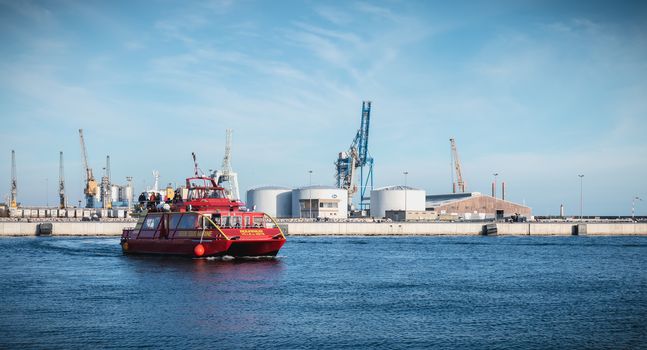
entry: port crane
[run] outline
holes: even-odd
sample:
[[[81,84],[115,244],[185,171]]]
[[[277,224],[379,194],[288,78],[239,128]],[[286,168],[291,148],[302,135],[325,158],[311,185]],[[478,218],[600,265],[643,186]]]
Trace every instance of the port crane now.
[[[226,129],[226,134],[225,151],[220,172],[216,172],[214,178],[216,178],[218,185],[224,188],[227,197],[231,200],[240,200],[239,188],[238,184],[237,173],[233,171],[231,163],[232,138],[233,130],[231,129]],[[222,185],[226,182],[226,186]]]
[[[67,198],[65,192],[64,168],[63,157],[63,153],[64,152],[60,151],[59,156],[59,208],[64,210],[67,206]]]
[[[16,151],[12,150],[12,157],[11,164],[12,168],[11,177],[11,189],[10,208],[17,208],[17,178],[16,169],[15,152]]]
[[[456,177],[457,181],[455,182],[452,181],[453,193],[457,193],[457,186],[459,192],[464,193],[465,191],[465,184],[462,176],[462,172],[460,160],[454,138],[450,138],[450,142],[452,158],[452,166],[456,173]]]
[[[104,169],[104,175],[101,180],[101,188],[102,208],[107,209],[111,209],[112,207],[111,185],[110,178],[110,157],[111,156],[107,155],[106,160],[106,166]]]
[[[82,156],[83,163],[85,175],[85,187],[84,191],[86,202],[86,208],[94,208],[98,194],[99,189],[96,181],[93,175],[92,169],[88,166],[87,152],[84,140],[83,134],[83,130],[79,128],[80,141]]]
[[[368,151],[368,142],[370,121],[371,101],[363,101],[362,105],[361,124],[347,152],[340,152],[335,163],[336,169],[336,187],[348,190],[348,200],[349,210],[353,209],[352,201],[354,194],[359,191],[360,195],[359,200],[359,210],[369,209],[370,189],[373,188],[373,160]],[[360,184],[359,189],[355,183],[358,176]],[[359,177],[356,172],[359,168]]]

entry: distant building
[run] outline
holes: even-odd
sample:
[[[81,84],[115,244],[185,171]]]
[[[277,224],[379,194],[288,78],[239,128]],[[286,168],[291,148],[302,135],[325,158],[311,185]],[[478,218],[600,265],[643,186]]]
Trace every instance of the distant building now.
[[[247,200],[246,204],[248,208],[258,211],[264,212],[273,217],[282,218],[287,218],[292,217],[292,190],[286,187],[274,186],[266,186],[247,190]]]
[[[390,186],[372,190],[370,198],[370,217],[381,218],[386,217],[386,211],[425,211],[425,191],[423,190],[407,186]]]
[[[426,195],[426,210],[435,212],[439,215],[457,215],[461,218],[468,220],[488,219],[495,218],[500,219],[512,216],[516,214],[530,218],[531,214],[531,208],[523,205],[481,194],[478,192],[469,192],[467,193],[461,193],[430,195]]]
[[[314,185],[299,188],[292,191],[292,217],[297,218],[330,218],[334,219],[339,218],[345,219],[349,215],[347,210],[348,204],[347,200],[348,198],[347,190],[329,186]]]

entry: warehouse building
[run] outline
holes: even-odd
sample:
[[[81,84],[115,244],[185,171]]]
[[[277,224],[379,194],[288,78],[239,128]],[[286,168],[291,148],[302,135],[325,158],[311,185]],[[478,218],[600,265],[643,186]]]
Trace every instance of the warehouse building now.
[[[426,210],[435,212],[439,215],[456,215],[460,218],[468,220],[491,219],[502,219],[511,217],[518,215],[523,217],[530,218],[532,212],[530,207],[485,195],[478,192],[470,192],[466,193],[460,193],[429,195],[426,196]]]

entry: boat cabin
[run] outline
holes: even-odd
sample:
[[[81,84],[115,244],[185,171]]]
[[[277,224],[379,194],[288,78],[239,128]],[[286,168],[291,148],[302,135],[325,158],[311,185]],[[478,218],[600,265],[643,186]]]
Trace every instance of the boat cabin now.
[[[204,237],[215,237],[222,234],[226,238],[254,233],[256,235],[266,229],[278,229],[271,218],[263,213],[257,212],[230,212],[226,211],[211,213],[181,212],[150,212],[139,220],[133,232],[140,238],[148,238],[152,239],[163,238],[171,239],[201,236],[204,231]]]

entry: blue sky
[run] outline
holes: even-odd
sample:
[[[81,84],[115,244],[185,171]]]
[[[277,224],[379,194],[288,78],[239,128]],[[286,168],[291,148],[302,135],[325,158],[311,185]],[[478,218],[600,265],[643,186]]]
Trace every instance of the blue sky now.
[[[225,128],[234,128],[232,165],[238,173],[242,191],[261,185],[301,186],[308,184],[308,170],[313,169],[313,183],[333,184],[336,153],[347,149],[359,125],[362,99],[373,101],[369,149],[375,160],[376,187],[403,183],[403,171],[409,171],[408,184],[436,194],[451,191],[449,137],[456,138],[468,190],[489,193],[494,171],[506,183],[508,199],[530,205],[536,214],[557,214],[562,203],[569,215],[579,214],[579,174],[584,174],[584,214],[629,215],[633,196],[647,197],[647,6],[645,2],[549,1],[320,1],[220,1],[198,2],[152,1],[119,2],[69,1],[0,1],[0,140],[3,149],[0,194],[9,194],[11,148],[17,151],[19,200],[28,206],[57,201],[58,151],[65,153],[66,184],[71,201],[81,200],[83,184],[78,129],[83,127],[92,168],[99,177],[107,155],[111,155],[113,180],[120,182],[133,175],[137,191],[152,184],[151,170],[160,170],[162,183],[179,183],[192,172],[191,152],[196,152],[202,170],[219,167],[223,156]],[[638,214],[647,215],[647,201],[638,204]]]

